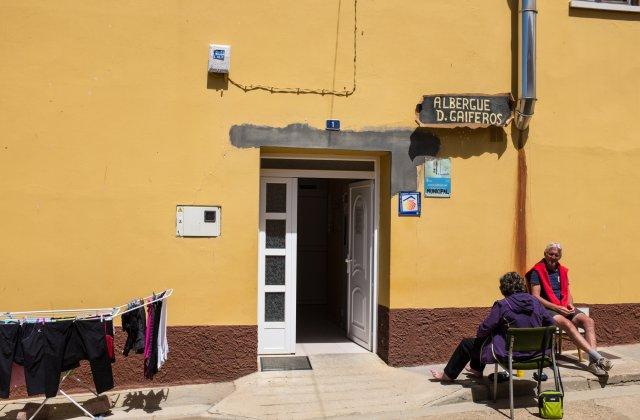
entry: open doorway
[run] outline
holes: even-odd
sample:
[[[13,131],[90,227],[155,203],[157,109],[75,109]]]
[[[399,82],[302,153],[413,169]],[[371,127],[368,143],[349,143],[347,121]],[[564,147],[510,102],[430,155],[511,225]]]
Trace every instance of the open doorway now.
[[[341,353],[367,352],[367,349],[348,338],[349,282],[348,266],[349,252],[349,187],[360,180],[350,179],[298,178],[297,228],[298,236],[297,245],[296,350],[296,354]]]
[[[353,160],[325,158],[289,157],[261,157],[258,289],[258,353],[262,355],[271,354],[311,354],[345,352],[375,351],[377,294],[377,245],[379,193],[375,187],[378,177],[378,158],[362,158]]]

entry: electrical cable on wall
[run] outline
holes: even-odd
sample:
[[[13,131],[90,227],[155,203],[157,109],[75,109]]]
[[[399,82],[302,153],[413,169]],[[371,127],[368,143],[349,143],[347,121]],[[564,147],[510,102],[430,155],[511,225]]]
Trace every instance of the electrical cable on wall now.
[[[354,0],[354,6],[353,53],[353,84],[351,89],[347,90],[316,89],[280,87],[261,85],[247,85],[235,81],[228,76],[228,82],[245,92],[259,90],[267,91],[271,93],[304,94],[309,94],[328,95],[348,97],[354,93],[356,89],[356,75],[357,53],[357,5],[358,1]]]

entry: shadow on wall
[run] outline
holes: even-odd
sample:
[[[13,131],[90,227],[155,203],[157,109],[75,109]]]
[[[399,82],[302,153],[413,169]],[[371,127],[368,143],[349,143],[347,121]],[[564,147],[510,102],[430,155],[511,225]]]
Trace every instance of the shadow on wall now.
[[[207,89],[213,90],[220,91],[222,97],[223,91],[228,90],[228,78],[226,74],[207,73]]]
[[[479,156],[485,153],[495,154],[499,159],[506,150],[507,143],[506,132],[499,127],[484,128],[472,129],[468,128],[438,129],[433,130],[442,143],[438,157],[446,157],[467,159],[472,157]]]
[[[230,140],[232,145],[239,148],[272,147],[306,148],[334,150],[386,152],[391,153],[391,194],[394,195],[403,190],[417,190],[416,167],[423,164],[426,156],[469,158],[487,153],[496,154],[499,159],[507,148],[506,134],[502,128],[470,129],[465,128],[455,129],[439,129],[435,130],[422,128],[410,129],[396,129],[357,131],[328,131],[311,127],[305,124],[292,124],[285,127],[269,127],[244,124],[233,126],[230,131]]]

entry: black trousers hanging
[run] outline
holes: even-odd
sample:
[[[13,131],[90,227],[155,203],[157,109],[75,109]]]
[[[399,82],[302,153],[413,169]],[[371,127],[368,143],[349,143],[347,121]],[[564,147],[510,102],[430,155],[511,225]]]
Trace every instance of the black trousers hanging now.
[[[481,372],[484,370],[485,366],[480,360],[480,354],[482,346],[486,339],[487,338],[465,338],[460,343],[455,350],[452,355],[443,372],[452,380],[457,378],[467,364],[470,363],[470,367],[475,370]]]
[[[32,324],[23,324],[21,327],[21,338],[18,347],[15,362],[24,366],[25,378],[28,395],[32,396],[44,393],[45,372],[44,351],[45,341],[44,324],[39,322]]]
[[[57,394],[65,348],[73,320],[56,322],[25,324],[21,327],[22,338],[19,343],[16,358],[16,362],[24,366],[27,391],[29,396],[43,394],[49,397],[53,397]]]
[[[12,366],[20,336],[20,325],[16,323],[12,323],[8,324],[0,324],[0,398],[9,398]]]
[[[101,393],[113,388],[113,376],[110,357],[108,356],[105,338],[105,329],[108,333],[112,328],[106,321],[96,320],[66,320],[53,322],[26,324],[22,325],[22,339],[18,347],[16,362],[24,364],[27,389],[29,395],[45,394],[46,397],[53,397],[57,395],[59,389],[61,373],[67,370],[79,367],[79,361],[88,359],[97,393]]]
[[[112,334],[112,326],[111,321],[102,321],[97,319],[95,320],[80,320],[74,321],[74,328],[71,329],[69,339],[65,350],[62,364],[60,368],[62,371],[77,367],[81,360],[88,360],[91,368],[92,377],[98,394],[112,389],[114,385],[112,368],[111,364],[112,362],[107,352],[107,346],[105,338],[105,331]],[[55,392],[56,392],[59,381],[56,385]]]

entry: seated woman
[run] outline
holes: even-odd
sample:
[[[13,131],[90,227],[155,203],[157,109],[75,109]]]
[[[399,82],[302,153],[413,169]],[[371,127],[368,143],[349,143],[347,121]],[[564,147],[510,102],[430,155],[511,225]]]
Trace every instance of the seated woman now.
[[[452,381],[456,379],[466,365],[470,362],[470,367],[466,370],[474,376],[481,377],[486,364],[495,363],[496,357],[502,360],[507,359],[506,332],[509,327],[521,328],[547,326],[554,325],[554,320],[536,298],[527,293],[524,279],[518,274],[514,272],[508,272],[500,278],[500,290],[505,298],[495,302],[489,314],[479,327],[475,338],[467,338],[462,340],[452,355],[443,372],[432,370],[431,372],[434,378],[441,381]],[[514,352],[514,359],[530,356],[532,353],[522,353]]]

